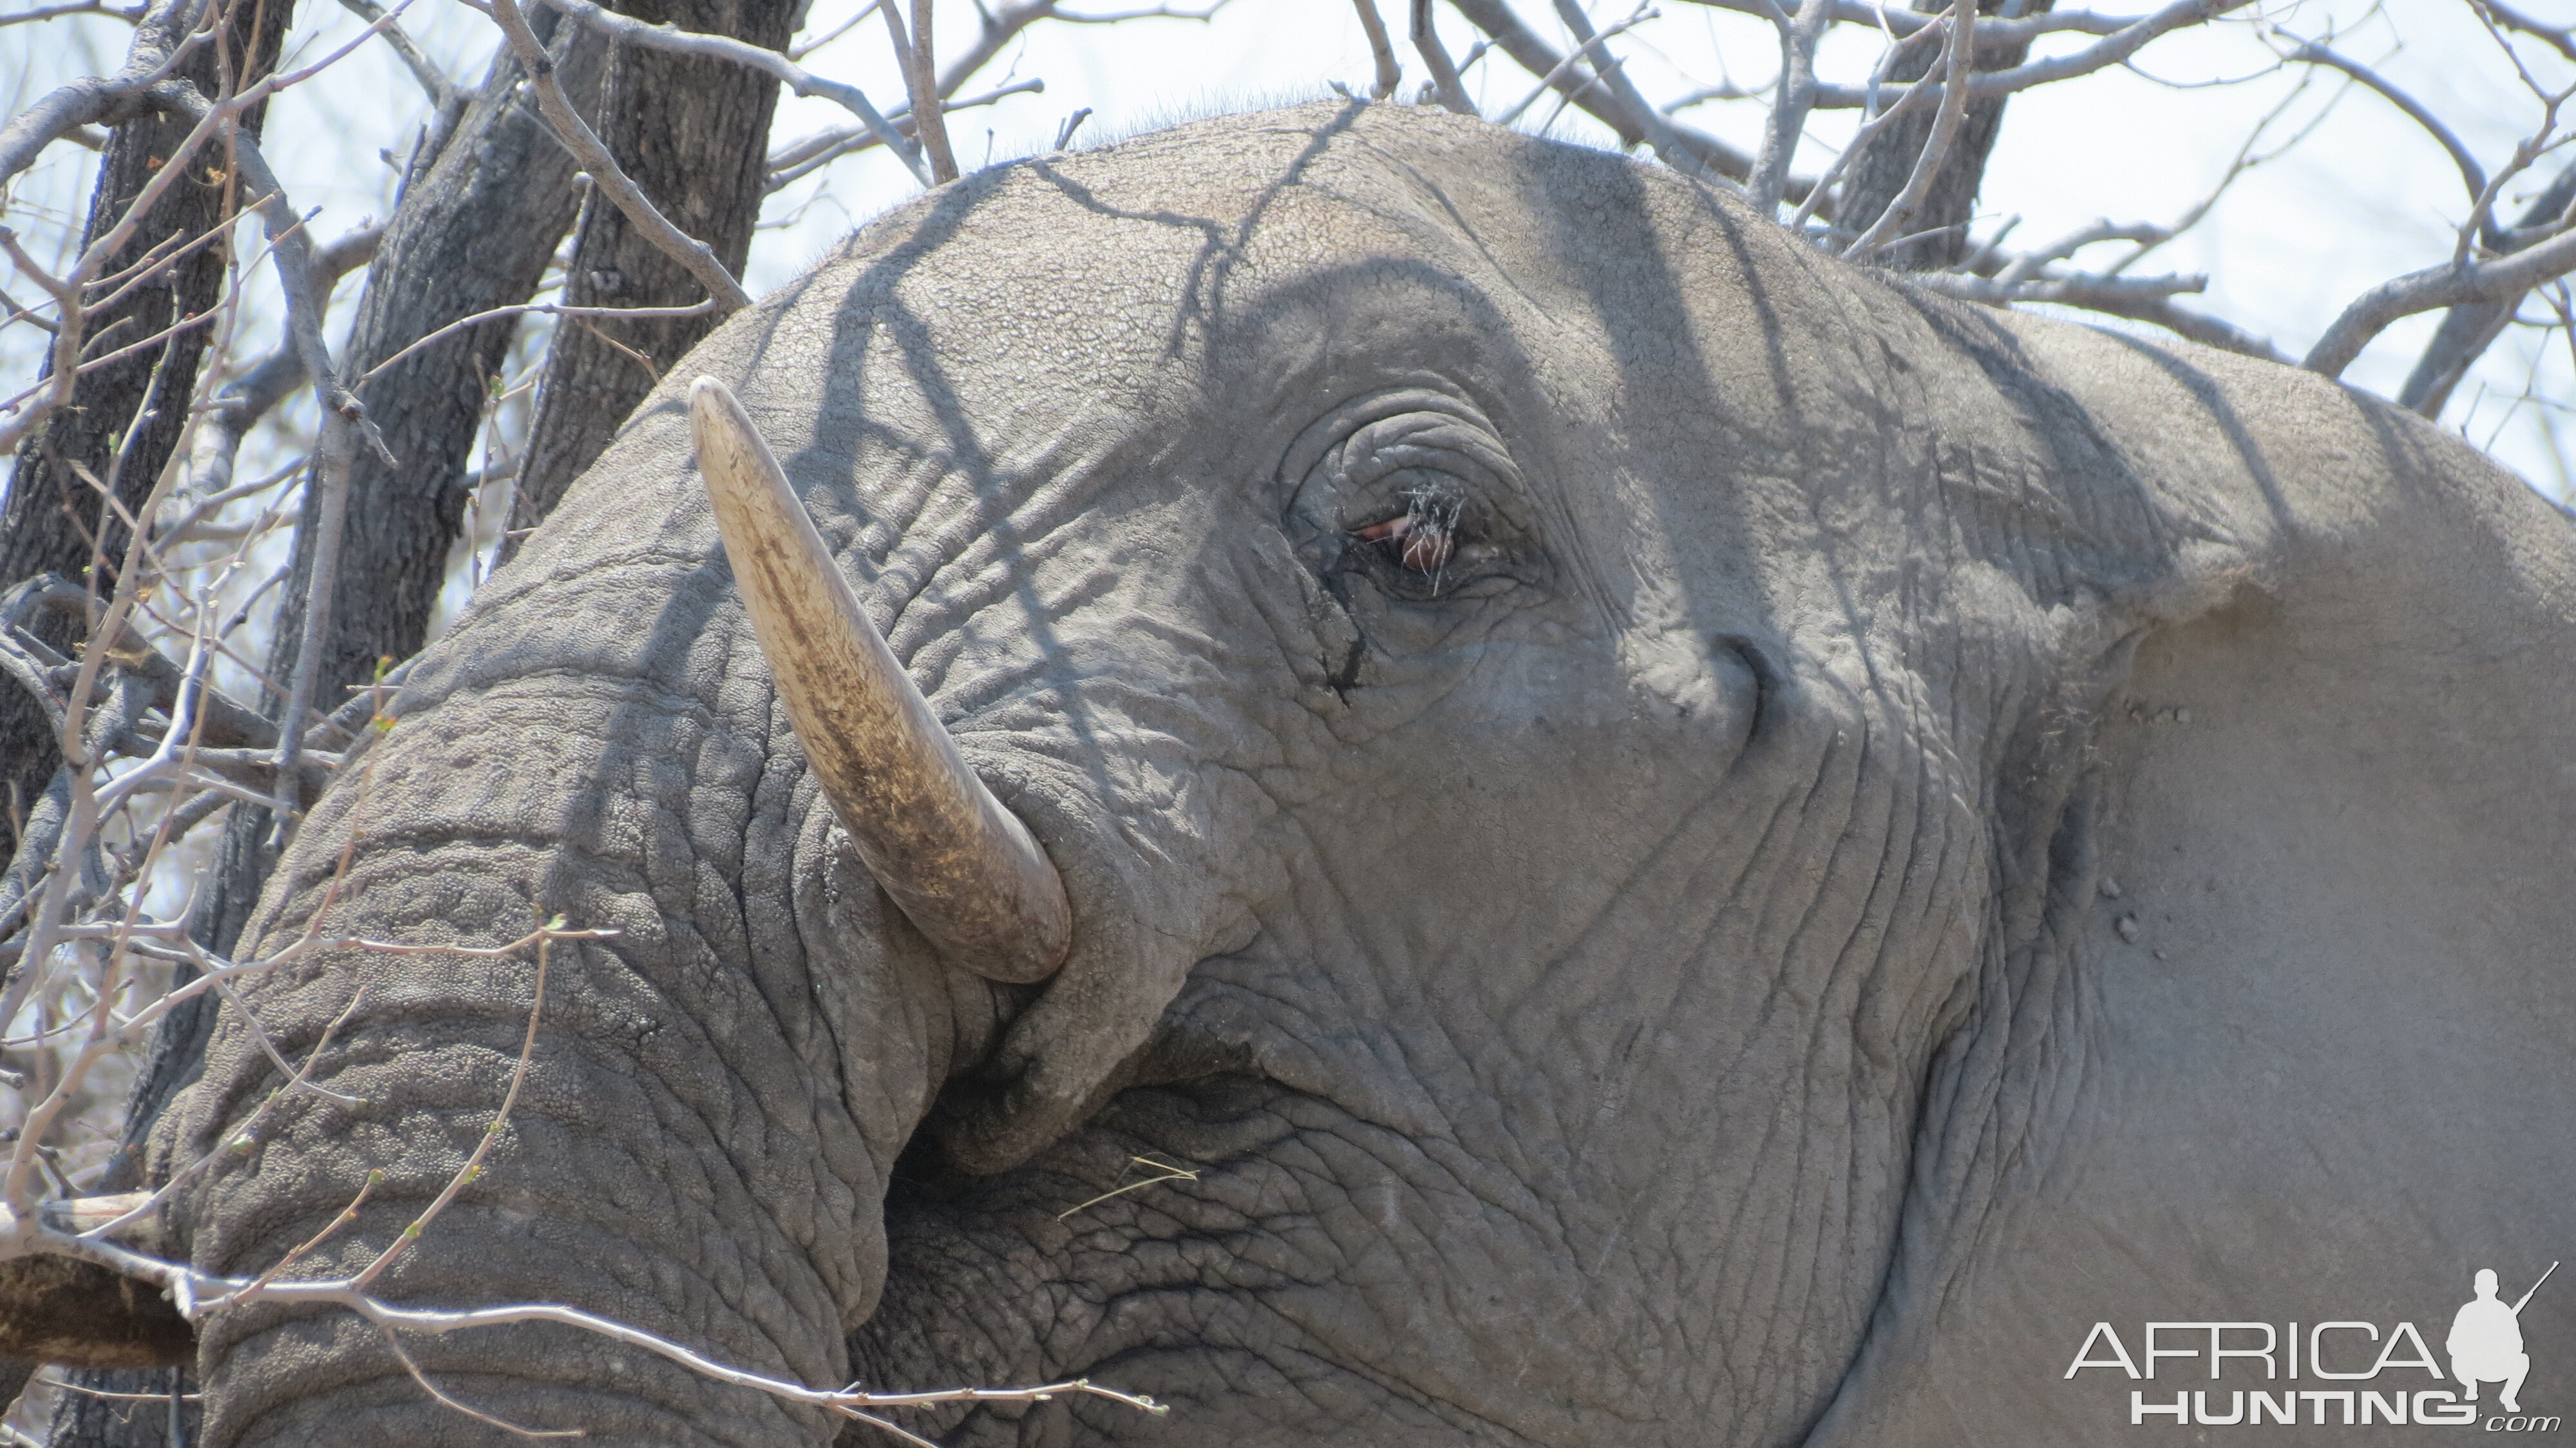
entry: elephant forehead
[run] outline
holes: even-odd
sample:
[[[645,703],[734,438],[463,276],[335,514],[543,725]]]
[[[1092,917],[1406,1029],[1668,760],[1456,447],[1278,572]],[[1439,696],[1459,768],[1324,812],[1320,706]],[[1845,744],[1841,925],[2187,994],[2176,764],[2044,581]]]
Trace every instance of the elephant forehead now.
[[[1346,299],[1391,274],[1481,292],[1494,304],[1487,321],[1547,329],[1566,378],[1614,380],[1631,426],[1668,416],[1674,387],[1701,394],[1720,384],[1735,405],[1769,417],[1782,365],[1813,372],[1826,362],[1813,339],[1778,342],[1784,322],[1824,282],[1778,238],[1738,228],[1709,190],[1609,154],[1537,140],[1414,107],[1318,105],[1201,123],[1088,153],[1034,158],[937,191],[884,215],[813,272],[775,294],[709,348],[760,360],[753,386],[828,402],[869,332],[880,333],[869,405],[900,408],[901,377],[933,407],[955,401],[976,418],[1058,397],[1161,397],[1182,377],[1196,390],[1211,339],[1277,323],[1271,290],[1319,280]],[[1759,298],[1742,283],[1751,250],[1790,260]],[[1335,339],[1401,348],[1400,336]]]

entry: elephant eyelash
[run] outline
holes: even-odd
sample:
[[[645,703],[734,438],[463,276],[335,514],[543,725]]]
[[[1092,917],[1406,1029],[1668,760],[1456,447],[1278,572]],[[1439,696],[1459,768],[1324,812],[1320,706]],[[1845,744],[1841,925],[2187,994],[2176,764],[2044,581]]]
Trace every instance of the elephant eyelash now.
[[[1404,567],[1413,572],[1436,576],[1454,552],[1455,540],[1450,526],[1442,522],[1421,520],[1407,514],[1358,531],[1353,536],[1362,541],[1382,544],[1390,555]]]
[[[1448,567],[1460,552],[1463,508],[1461,501],[1425,490],[1406,494],[1406,511],[1349,532],[1354,540],[1371,546],[1380,557],[1416,580],[1428,580],[1431,596],[1438,597]]]

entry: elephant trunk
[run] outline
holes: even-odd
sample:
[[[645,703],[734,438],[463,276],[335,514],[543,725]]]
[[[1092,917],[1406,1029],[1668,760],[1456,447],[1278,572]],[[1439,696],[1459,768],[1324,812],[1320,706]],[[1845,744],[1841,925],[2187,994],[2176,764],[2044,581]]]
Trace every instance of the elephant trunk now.
[[[173,1206],[172,1234],[201,1270],[242,1278],[272,1269],[383,1175],[352,1225],[285,1269],[290,1279],[354,1274],[407,1231],[487,1133],[528,1040],[525,1082],[478,1175],[372,1286],[380,1301],[430,1309],[556,1302],[641,1328],[737,1368],[817,1386],[846,1382],[845,1333],[873,1310],[886,1270],[880,1206],[895,1159],[990,1005],[989,988],[944,966],[843,853],[809,771],[777,766],[793,747],[724,572],[648,547],[623,560],[551,566],[538,549],[492,586],[517,599],[471,618],[411,676],[400,717],[306,821],[246,938],[270,954],[306,933],[402,943],[317,950],[242,984],[193,1083],[155,1134],[156,1181],[210,1156],[212,1165]],[[520,1323],[398,1342],[344,1310],[255,1304],[210,1313],[198,1323],[208,1445],[500,1440],[488,1418],[613,1444],[780,1444],[828,1441],[836,1422],[568,1326]],[[540,1003],[532,949],[475,956],[418,947],[505,945],[554,917],[608,937],[552,943]],[[587,621],[559,595],[603,589],[659,606]],[[269,1052],[313,1061],[308,1088],[290,1084]]]

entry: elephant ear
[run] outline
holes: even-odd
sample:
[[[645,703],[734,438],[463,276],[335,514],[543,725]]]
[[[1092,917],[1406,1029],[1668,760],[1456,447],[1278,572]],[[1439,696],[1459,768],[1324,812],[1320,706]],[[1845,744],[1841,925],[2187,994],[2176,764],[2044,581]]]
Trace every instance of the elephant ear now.
[[[2271,373],[2242,405],[2251,422],[2228,450],[2247,490],[2229,500],[2259,547],[2251,574],[2209,612],[2149,634],[2099,740],[2106,791],[2098,909],[2071,968],[2089,996],[2072,1033],[2084,1051],[2077,1209],[2103,1244],[2209,1254],[2190,1275],[2169,1255],[2160,1271],[2196,1316],[2356,1317],[2378,1302],[2441,1317],[2467,1298],[2471,1270],[2488,1265],[2528,1281],[2576,1239],[2576,856],[2576,528],[2501,470],[2418,420],[2358,395]],[[2576,1328],[2576,1292],[2534,1307]],[[2234,415],[2213,395],[2203,414]]]
[[[2413,417],[2299,373],[2098,339],[2048,343],[2106,413],[2181,536],[2143,602],[2133,665],[2093,729],[2082,894],[2055,913],[2065,935],[2004,990],[1932,1085],[1947,1114],[1927,1133],[1904,1250],[1871,1345],[1814,1444],[2087,1442],[2129,1422],[2133,1391],[2153,1406],[2202,1389],[2219,1415],[2238,1389],[2459,1390],[2437,1353],[2478,1268],[2497,1270],[2510,1303],[2576,1241],[2576,528],[2501,470]],[[2528,1342],[2576,1343],[2576,1291],[2561,1273],[2521,1314]],[[2242,1323],[2224,1345],[2275,1355],[2212,1361],[2208,1323]],[[2112,1362],[2095,1323],[2116,1331],[2141,1378]],[[2145,1323],[2167,1324],[2156,1345],[2198,1358],[2143,1358]],[[2523,1398],[2559,1413],[2576,1399],[2556,1385]]]

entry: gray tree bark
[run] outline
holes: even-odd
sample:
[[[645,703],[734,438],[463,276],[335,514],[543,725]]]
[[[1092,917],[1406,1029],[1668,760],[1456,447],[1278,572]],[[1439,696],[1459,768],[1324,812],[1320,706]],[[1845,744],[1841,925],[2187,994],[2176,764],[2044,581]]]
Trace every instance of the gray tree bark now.
[[[201,325],[79,379],[72,405],[22,446],[0,520],[0,589],[46,571],[78,579],[96,556],[121,559],[125,534],[79,471],[107,481],[125,433],[148,406],[151,411],[115,478],[120,502],[138,509],[178,441],[211,327]],[[163,267],[115,308],[92,314],[89,332],[110,350],[209,311],[218,301],[229,257],[227,238],[219,237]],[[103,155],[83,238],[85,245],[119,224],[138,195],[193,127],[185,118],[147,113],[114,128]],[[106,269],[113,274],[162,248],[199,237],[218,224],[228,204],[238,204],[221,150],[209,148],[191,159],[184,178],[166,191]],[[60,765],[60,753],[39,709],[14,688],[0,691],[0,814],[6,814],[6,847],[14,852],[19,821]],[[250,58],[236,85],[252,83],[272,66],[292,13],[292,0],[252,0],[235,8],[223,44],[203,43],[174,72],[211,97],[222,87],[224,58]],[[38,627],[58,649],[72,643],[69,626],[51,618]],[[244,113],[243,128],[257,137],[265,107]]]
[[[762,197],[766,140],[779,86],[770,77],[722,61],[622,48],[612,66],[600,130],[619,163],[672,223],[710,247],[728,271],[740,276]],[[511,527],[514,533],[541,522],[571,482],[597,458],[617,429],[665,370],[721,320],[711,315],[671,320],[605,323],[564,322],[549,353]],[[565,291],[566,303],[587,306],[686,306],[704,294],[683,267],[637,235],[622,213],[594,196],[585,206]],[[773,50],[787,45],[798,8],[791,0],[637,0],[617,8],[642,20],[733,37]]]
[[[1896,270],[1935,271],[1954,266],[1966,256],[1968,227],[1988,159],[2002,123],[2006,96],[1972,102],[1920,208],[1903,226],[1903,234],[1928,233],[1878,250],[1874,262]],[[1866,232],[1904,190],[1938,116],[1929,107],[1899,118],[1872,140],[1849,168],[1836,218],[1839,225],[1856,234]],[[1940,47],[1926,40],[1917,42],[1892,69],[1891,81],[1921,80],[1941,58]],[[1982,72],[2007,68],[2025,59],[2027,45],[1980,45],[1974,50],[1973,69]],[[2050,11],[2054,0],[2031,0],[2008,11],[2018,16]],[[2007,12],[2006,0],[1978,0],[1978,12],[1987,16]],[[1916,0],[1913,9],[1929,14],[1950,8],[1940,0]]]
[[[380,660],[407,658],[424,644],[469,496],[473,452],[489,392],[518,328],[518,318],[486,322],[416,352],[367,385],[361,395],[395,462],[362,449],[351,469],[349,504],[315,704],[327,713],[346,698],[344,688],[371,680]],[[520,86],[524,71],[504,47],[447,146],[406,193],[388,228],[364,292],[347,354],[352,375],[366,371],[425,335],[482,311],[525,303],[535,292],[578,207],[577,168]],[[532,17],[574,102],[588,113],[599,93],[611,48],[595,34],[540,8]],[[271,650],[271,677],[283,680],[303,642],[303,611],[315,540],[300,532]]]

